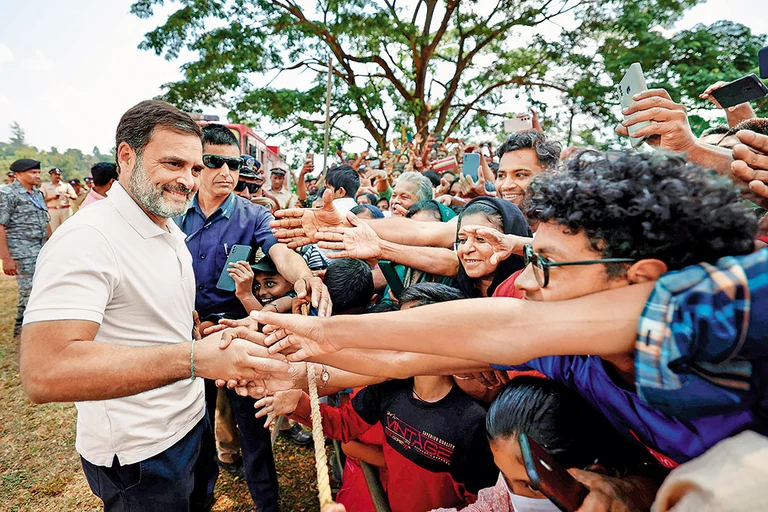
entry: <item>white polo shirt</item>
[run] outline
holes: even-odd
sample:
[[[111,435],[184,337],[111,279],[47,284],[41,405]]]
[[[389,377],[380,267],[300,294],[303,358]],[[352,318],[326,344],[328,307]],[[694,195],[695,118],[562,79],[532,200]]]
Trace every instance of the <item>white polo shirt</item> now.
[[[192,334],[195,285],[191,256],[184,241],[184,235],[173,221],[168,221],[166,230],[155,224],[116,181],[107,198],[88,207],[62,225],[45,245],[39,255],[31,294],[23,323],[62,320],[87,320],[100,324],[94,342],[141,347],[190,341]],[[111,467],[115,454],[122,465],[135,463],[149,458],[169,448],[188,433],[202,418],[205,412],[203,381],[185,379],[166,386],[124,398],[76,403],[78,414],[76,449],[87,460],[96,465]]]

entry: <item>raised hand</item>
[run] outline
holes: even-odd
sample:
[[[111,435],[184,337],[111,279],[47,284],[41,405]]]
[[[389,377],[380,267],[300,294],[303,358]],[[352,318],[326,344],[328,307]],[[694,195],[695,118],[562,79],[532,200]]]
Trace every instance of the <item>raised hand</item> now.
[[[347,216],[349,222],[353,227],[322,228],[317,235],[318,241],[318,247],[335,251],[328,254],[328,258],[349,258],[365,260],[380,260],[382,255],[381,240],[374,230],[350,211]]]
[[[333,198],[330,190],[325,190],[322,197],[323,207],[316,209],[290,209],[280,210],[275,213],[276,220],[271,223],[275,237],[281,242],[287,244],[289,248],[295,249],[316,242],[315,236],[321,227],[340,226],[346,224],[343,216],[333,205]]]
[[[626,117],[622,123],[616,128],[616,133],[623,136],[628,136],[628,127],[650,120],[650,125],[634,132],[633,137],[637,138],[648,137],[647,141],[649,145],[673,152],[684,153],[689,151],[698,143],[689,125],[685,106],[673,102],[668,92],[663,89],[651,89],[637,94],[633,97],[634,101],[623,113]]]
[[[759,134],[753,131],[743,130],[736,134],[742,143],[734,146],[733,151],[734,161],[731,166],[734,175],[748,185],[751,191],[762,198],[768,200],[768,136]]]
[[[247,261],[239,261],[229,264],[228,273],[235,283],[235,296],[239,298],[248,297],[253,295],[253,285],[254,273],[250,265]]]
[[[470,176],[465,175],[462,173],[459,178],[460,196],[468,199],[481,196],[488,196],[493,195],[487,191],[485,187],[485,178],[483,172],[479,172],[477,182]]]
[[[257,401],[253,406],[257,409],[256,418],[267,417],[264,427],[267,428],[281,415],[290,415],[295,411],[304,392],[299,389],[292,389],[294,390],[280,391],[271,396],[266,396]]]
[[[330,316],[332,306],[329,291],[320,277],[312,276],[313,277],[299,279],[294,284],[294,289],[300,299],[311,296],[311,304],[317,304],[318,312],[318,316]]]
[[[725,110],[730,128],[736,126],[739,122],[757,117],[749,102],[732,106],[726,109],[724,109],[714,96],[712,93],[728,84],[722,81],[719,81],[709,86],[703,93],[698,96],[702,99],[708,99],[715,107]]]
[[[495,265],[513,255],[522,255],[524,245],[531,243],[531,239],[515,235],[506,235],[495,229],[476,225],[470,225],[466,226],[462,226],[462,230],[472,235],[479,240],[483,240],[492,246],[493,252],[490,258],[490,263]]]

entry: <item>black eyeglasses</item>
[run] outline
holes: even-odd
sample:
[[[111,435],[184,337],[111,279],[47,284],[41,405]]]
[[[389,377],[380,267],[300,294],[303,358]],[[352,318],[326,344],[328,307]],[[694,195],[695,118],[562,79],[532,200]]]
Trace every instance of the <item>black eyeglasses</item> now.
[[[234,191],[241,192],[247,188],[250,193],[252,194],[259,190],[259,188],[263,185],[255,183],[249,183],[242,181],[238,181],[234,188]]]
[[[205,166],[212,169],[218,169],[222,167],[226,163],[230,170],[239,170],[242,164],[242,159],[238,157],[239,158],[227,158],[216,155],[208,154],[204,154],[202,159]]]
[[[538,284],[541,288],[545,288],[549,282],[549,271],[550,267],[567,266],[618,263],[631,263],[636,261],[635,259],[625,258],[608,258],[597,260],[590,260],[566,262],[552,262],[538,254],[534,252],[532,245],[528,244],[524,246],[523,256],[525,267],[533,263],[533,272]]]

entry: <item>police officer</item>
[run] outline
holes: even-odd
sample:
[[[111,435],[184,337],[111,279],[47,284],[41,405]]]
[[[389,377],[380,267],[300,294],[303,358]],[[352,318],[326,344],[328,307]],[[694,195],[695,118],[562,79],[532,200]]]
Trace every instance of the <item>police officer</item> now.
[[[30,159],[20,159],[11,164],[10,169],[16,175],[16,180],[0,191],[0,258],[2,262],[3,270],[6,275],[16,275],[18,286],[18,303],[17,316],[14,331],[14,337],[19,336],[24,313],[31,289],[37,256],[51,232],[49,223],[50,219],[43,194],[39,189],[41,162]]]

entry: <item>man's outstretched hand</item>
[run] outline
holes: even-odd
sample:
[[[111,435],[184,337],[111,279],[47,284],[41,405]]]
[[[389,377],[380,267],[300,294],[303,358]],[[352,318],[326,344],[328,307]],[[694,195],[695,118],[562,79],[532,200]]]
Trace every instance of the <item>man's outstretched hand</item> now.
[[[328,254],[328,258],[351,258],[369,261],[381,259],[382,254],[381,241],[379,237],[373,229],[351,212],[346,216],[352,227],[340,227],[322,228],[317,235],[319,248],[337,251]]]
[[[286,354],[287,361],[303,361],[309,358],[336,352],[341,348],[334,345],[326,335],[324,327],[324,320],[314,317],[304,317],[297,315],[285,315],[253,311],[250,315],[261,324],[266,325],[264,331],[267,335],[264,341],[269,348],[269,353],[275,354],[280,353]]]
[[[322,208],[312,209],[291,209],[279,210],[275,213],[276,219],[270,225],[273,229],[275,237],[281,242],[287,244],[289,248],[293,249],[317,242],[316,235],[320,228],[325,227],[342,226],[347,223],[343,216],[333,205],[333,197],[330,190],[325,190],[322,197],[323,203]]]

